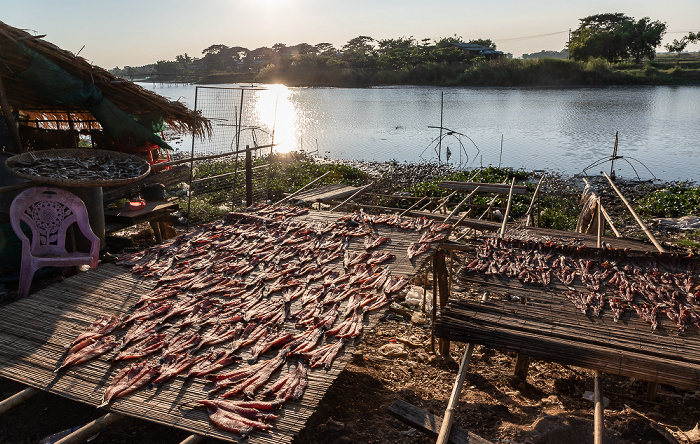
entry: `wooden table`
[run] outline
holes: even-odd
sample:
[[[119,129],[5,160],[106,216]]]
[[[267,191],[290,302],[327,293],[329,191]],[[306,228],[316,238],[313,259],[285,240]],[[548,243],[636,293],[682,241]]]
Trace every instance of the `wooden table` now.
[[[105,222],[110,225],[107,230],[112,232],[124,228],[145,222],[149,222],[154,233],[155,238],[158,243],[162,243],[164,236],[164,222],[173,222],[175,217],[170,214],[179,209],[179,205],[172,201],[147,201],[144,207],[138,210],[120,209],[108,209],[104,211]]]

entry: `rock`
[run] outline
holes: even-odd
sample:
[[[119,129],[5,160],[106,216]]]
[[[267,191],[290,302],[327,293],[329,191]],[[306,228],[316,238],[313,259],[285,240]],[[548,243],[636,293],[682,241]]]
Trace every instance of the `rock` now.
[[[403,345],[399,343],[391,343],[383,345],[379,348],[379,352],[384,356],[390,358],[404,358],[408,357],[408,353],[405,350]]]
[[[407,388],[405,388],[400,391],[401,396],[408,399],[415,397],[415,392],[414,390]]]
[[[343,422],[334,420],[335,419],[330,418],[326,423],[326,427],[329,432],[338,432],[344,429],[345,428],[345,424]]]
[[[428,323],[429,321],[427,317],[424,313],[420,312],[414,312],[411,316],[411,322],[418,325],[424,325]]]

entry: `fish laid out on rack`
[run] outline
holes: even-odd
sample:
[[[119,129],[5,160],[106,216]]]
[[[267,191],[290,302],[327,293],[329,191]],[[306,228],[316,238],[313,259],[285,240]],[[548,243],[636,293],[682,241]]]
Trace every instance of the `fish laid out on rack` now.
[[[562,293],[580,312],[600,316],[606,305],[610,309],[616,322],[628,311],[635,313],[650,325],[653,332],[659,326],[659,314],[665,314],[682,335],[691,325],[700,328],[700,289],[696,258],[675,254],[654,253],[632,254],[628,251],[610,248],[594,250],[585,247],[527,240],[487,238],[476,248],[476,258],[465,266],[468,273],[478,273],[517,279],[525,284],[550,288],[552,276],[568,289]],[[580,291],[577,286],[586,289]]]
[[[425,219],[403,218],[397,215],[370,216],[359,211],[330,222],[307,222],[297,218],[308,210],[296,208],[256,205],[240,213],[229,213],[222,221],[202,226],[167,243],[119,258],[117,263],[157,282],[156,288],[146,294],[123,316],[101,316],[77,337],[59,370],[70,371],[71,367],[102,355],[119,368],[104,392],[103,406],[146,386],[166,384],[173,378],[204,378],[212,383],[208,395],[218,398],[200,401],[215,426],[244,435],[269,428],[278,415],[272,411],[302,397],[310,374],[329,370],[347,344],[359,341],[372,313],[391,303],[411,279],[391,271],[397,256],[382,249],[392,244],[390,237],[373,234],[383,224],[423,236],[418,249],[407,252],[408,260],[428,252],[449,233],[445,227]],[[281,365],[292,358],[296,366]]]

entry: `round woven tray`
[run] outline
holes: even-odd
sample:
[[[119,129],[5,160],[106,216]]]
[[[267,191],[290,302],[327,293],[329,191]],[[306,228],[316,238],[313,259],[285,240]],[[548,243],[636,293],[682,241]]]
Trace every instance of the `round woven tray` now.
[[[135,182],[147,176],[151,171],[149,162],[137,156],[114,151],[93,149],[55,149],[53,150],[32,151],[12,156],[6,160],[6,165],[12,174],[38,183],[80,187],[99,187],[123,185]],[[114,177],[99,178],[100,175],[105,175],[109,173],[91,169],[85,169],[83,174],[77,167],[69,172],[61,171],[59,167],[61,161],[66,162],[75,161],[78,165],[81,160],[86,165],[95,165],[95,161],[102,166],[109,166]],[[27,169],[50,170],[50,174],[28,172]],[[128,169],[118,168],[123,162],[130,165]],[[37,165],[28,168],[28,164]],[[89,179],[84,176],[94,176]],[[117,162],[116,166],[110,162]],[[82,174],[83,178],[76,178]]]

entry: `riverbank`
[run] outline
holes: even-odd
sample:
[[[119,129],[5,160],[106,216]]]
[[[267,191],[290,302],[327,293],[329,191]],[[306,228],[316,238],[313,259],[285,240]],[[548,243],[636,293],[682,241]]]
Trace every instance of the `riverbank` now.
[[[324,66],[302,66],[294,65],[279,67],[271,65],[257,73],[211,73],[200,79],[197,84],[248,83],[255,82],[300,87],[359,87],[403,85],[457,86],[520,87],[558,87],[648,85],[700,85],[700,55],[690,57],[683,62],[667,57],[641,64],[612,64],[600,59],[583,62],[561,59],[546,58],[522,60],[518,59],[507,59],[465,64],[443,64],[421,65],[398,70],[394,70],[335,68]]]

